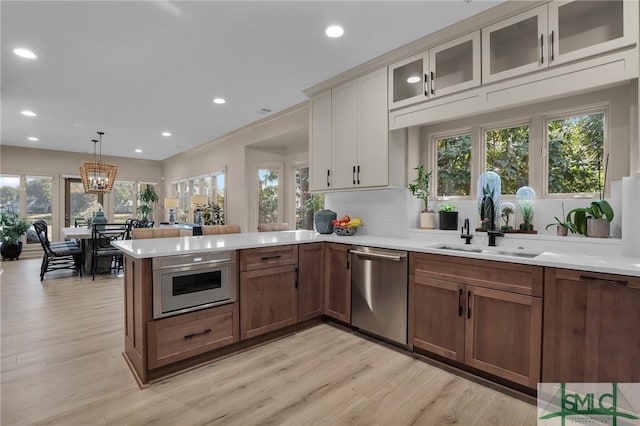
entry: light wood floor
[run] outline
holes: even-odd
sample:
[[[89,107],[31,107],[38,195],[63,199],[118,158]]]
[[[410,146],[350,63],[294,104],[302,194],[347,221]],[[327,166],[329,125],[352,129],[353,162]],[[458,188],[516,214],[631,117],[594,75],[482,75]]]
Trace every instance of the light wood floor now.
[[[334,327],[322,325],[164,380],[142,390],[138,388],[121,355],[123,348],[123,287],[121,278],[106,276],[77,278],[67,271],[48,273],[44,282],[39,281],[39,259],[2,262],[1,284],[2,354],[0,399],[1,425],[44,424],[67,425],[156,424],[165,425],[238,424],[332,425],[337,424],[375,425],[495,424],[514,425],[535,424],[535,407]]]

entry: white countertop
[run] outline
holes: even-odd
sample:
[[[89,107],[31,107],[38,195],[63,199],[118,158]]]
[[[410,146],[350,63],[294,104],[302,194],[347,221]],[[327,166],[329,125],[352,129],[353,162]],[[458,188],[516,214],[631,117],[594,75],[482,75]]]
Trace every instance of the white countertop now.
[[[148,258],[214,251],[232,250],[261,247],[314,242],[331,242],[429,253],[543,266],[635,276],[640,276],[640,257],[628,257],[616,255],[616,250],[605,246],[595,250],[588,250],[569,245],[564,250],[561,244],[547,244],[544,250],[538,249],[521,250],[540,254],[532,258],[526,258],[490,253],[491,249],[518,252],[518,249],[505,247],[498,243],[499,247],[491,248],[478,244],[469,247],[484,249],[482,253],[447,250],[442,250],[439,246],[446,244],[458,247],[463,245],[444,234],[437,234],[426,237],[416,236],[397,238],[373,236],[368,235],[343,237],[332,234],[319,234],[314,231],[282,231],[278,232],[248,233],[217,235],[117,241],[114,245],[133,258]]]

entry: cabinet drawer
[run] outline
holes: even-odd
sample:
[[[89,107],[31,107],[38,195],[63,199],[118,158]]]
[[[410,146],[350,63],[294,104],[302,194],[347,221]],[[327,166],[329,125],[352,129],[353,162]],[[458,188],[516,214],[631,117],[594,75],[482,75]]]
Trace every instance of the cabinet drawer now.
[[[248,249],[240,251],[240,271],[246,271],[281,266],[298,264],[298,249],[297,245],[285,245],[287,246],[263,247],[265,248]]]
[[[543,289],[543,268],[536,266],[496,261],[492,261],[422,253],[412,253],[410,257],[410,274],[418,276],[424,276],[482,287],[522,294],[541,297]]]
[[[148,364],[150,369],[156,368],[231,344],[239,340],[238,302],[222,306],[150,322],[147,325],[149,355]]]

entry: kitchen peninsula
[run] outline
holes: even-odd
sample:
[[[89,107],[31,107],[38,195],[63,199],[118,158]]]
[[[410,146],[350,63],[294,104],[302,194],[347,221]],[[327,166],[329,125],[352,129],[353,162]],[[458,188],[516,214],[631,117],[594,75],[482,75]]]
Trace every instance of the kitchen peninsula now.
[[[590,252],[570,246],[594,244],[581,238],[551,242],[528,238],[525,250],[504,245],[493,250],[483,245],[462,246],[452,242],[460,238],[453,233],[417,232],[406,238],[322,235],[309,230],[123,241],[115,243],[125,254],[125,357],[141,386],[162,377],[330,319],[350,327],[349,309],[351,292],[349,249],[353,244],[409,251],[409,283],[398,283],[409,286],[408,350],[423,356],[431,357],[530,393],[539,381],[640,381],[640,367],[626,359],[640,350],[640,334],[623,324],[638,324],[640,312],[632,308],[640,303],[640,259],[615,255],[615,249],[606,251],[612,256],[577,254]],[[187,256],[198,262],[209,253],[234,253],[237,259],[229,301],[209,307],[163,317],[154,316],[154,259]],[[505,340],[497,342],[483,331],[501,324],[499,334]],[[617,360],[608,361],[606,354],[614,341]],[[626,334],[624,339],[617,339],[606,331],[614,329]],[[502,352],[509,352],[508,360],[491,350],[499,343]],[[428,314],[438,308],[450,313],[441,316]],[[577,359],[586,352],[604,355]],[[438,306],[425,304],[440,296]],[[451,332],[451,324],[458,324],[458,334]],[[428,330],[448,330],[446,335]],[[582,347],[581,355],[575,353],[574,347]]]

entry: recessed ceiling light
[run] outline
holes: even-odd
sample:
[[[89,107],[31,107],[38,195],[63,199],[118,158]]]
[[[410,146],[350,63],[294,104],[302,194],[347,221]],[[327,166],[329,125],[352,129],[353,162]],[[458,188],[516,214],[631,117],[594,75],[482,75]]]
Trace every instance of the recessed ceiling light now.
[[[31,111],[27,110],[24,110],[20,112],[22,114],[29,117],[33,117],[37,116],[37,114]]]
[[[27,49],[23,48],[17,48],[13,50],[15,54],[23,58],[30,59],[34,59],[38,57],[31,51]]]
[[[413,84],[417,83],[421,81],[421,78],[418,76],[417,76],[413,75],[415,76],[410,76],[407,80],[408,83]]]
[[[36,137],[28,137],[28,140],[31,141],[38,141],[40,140]]]
[[[144,152],[140,149],[135,149],[135,152],[137,153],[141,153]]]
[[[342,27],[337,25],[330,25],[332,26],[327,27],[325,31],[325,34],[329,37],[334,38],[341,37],[344,33],[344,31]]]
[[[172,134],[169,132],[165,132],[167,131],[163,132],[162,131],[161,135],[167,137],[171,136]]]
[[[222,104],[226,103],[226,100],[222,98],[214,98],[213,101],[215,104]]]

